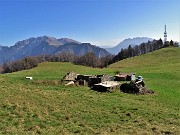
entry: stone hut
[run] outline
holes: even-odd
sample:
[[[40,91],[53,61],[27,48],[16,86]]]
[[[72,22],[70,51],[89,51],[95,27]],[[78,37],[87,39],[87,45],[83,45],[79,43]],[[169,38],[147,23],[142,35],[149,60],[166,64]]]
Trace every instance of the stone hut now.
[[[64,81],[72,81],[76,84],[79,85],[88,86],[92,88],[95,84],[97,84],[108,81],[114,81],[114,77],[109,76],[105,74],[99,75],[80,75],[74,72],[69,72],[68,74],[63,77]]]

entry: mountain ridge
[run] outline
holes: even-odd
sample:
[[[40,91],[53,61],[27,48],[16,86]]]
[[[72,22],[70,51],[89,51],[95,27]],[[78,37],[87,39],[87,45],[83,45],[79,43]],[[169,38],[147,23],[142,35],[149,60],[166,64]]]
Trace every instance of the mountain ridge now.
[[[68,38],[63,38],[57,39],[53,37],[47,36],[42,36],[40,37],[35,37],[37,38],[32,37],[21,41],[18,41],[14,46],[6,47],[0,46],[0,52],[1,56],[0,59],[0,63],[4,63],[4,62],[17,60],[28,56],[48,55],[52,55],[64,52],[69,52],[75,55],[83,55],[88,52],[93,52],[98,57],[103,57],[107,55],[109,55],[111,54],[104,49],[94,45],[92,45],[89,43],[82,43],[78,41]]]

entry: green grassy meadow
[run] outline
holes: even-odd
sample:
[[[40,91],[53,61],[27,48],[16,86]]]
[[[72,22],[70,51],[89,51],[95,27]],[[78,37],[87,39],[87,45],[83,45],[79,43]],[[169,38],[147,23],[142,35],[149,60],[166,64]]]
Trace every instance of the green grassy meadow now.
[[[108,67],[103,69],[80,66],[69,63],[42,63],[37,67],[30,70],[23,71],[7,74],[0,74],[0,134],[114,134],[172,134],[179,135],[180,133],[180,80],[180,48],[166,48],[148,54],[124,60],[113,64]],[[70,71],[73,71],[82,74],[101,74],[105,73],[109,75],[115,75],[116,71],[123,72],[134,72],[138,75],[142,75],[148,88],[156,92],[154,95],[139,95],[127,94],[117,91],[112,93],[104,92],[102,93],[94,91],[87,87],[81,86],[64,86],[61,80],[65,74]],[[32,81],[24,79],[27,76],[32,76],[33,80]]]

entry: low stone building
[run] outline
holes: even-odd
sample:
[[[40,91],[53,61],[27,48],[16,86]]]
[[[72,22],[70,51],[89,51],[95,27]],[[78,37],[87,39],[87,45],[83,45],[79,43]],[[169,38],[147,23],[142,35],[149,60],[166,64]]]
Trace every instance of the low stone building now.
[[[105,74],[99,75],[81,75],[71,71],[72,72],[66,73],[68,74],[64,76],[63,79],[65,81],[74,81],[75,84],[80,85],[87,86],[91,87],[95,85],[93,84],[103,83],[101,82],[109,81],[113,81],[114,79],[114,77],[109,76]]]
[[[62,78],[66,81],[70,81],[66,84],[64,85],[68,86],[66,85],[71,85],[73,84],[72,82],[77,85],[89,86],[90,88],[95,90],[104,92],[105,91],[114,91],[115,89],[119,89],[119,83],[114,81],[114,77],[104,74],[100,75],[81,75],[74,72],[70,72]]]
[[[115,81],[106,81],[101,83],[95,84],[94,85],[92,88],[92,89],[102,92],[106,92],[107,91],[112,92],[116,90],[119,90],[120,86],[120,83]]]

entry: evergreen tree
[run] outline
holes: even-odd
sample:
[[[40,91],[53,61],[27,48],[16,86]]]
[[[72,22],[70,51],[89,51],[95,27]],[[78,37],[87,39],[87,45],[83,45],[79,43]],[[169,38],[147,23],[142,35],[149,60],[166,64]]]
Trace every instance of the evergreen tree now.
[[[169,41],[165,41],[167,42],[164,42],[164,47],[169,47],[170,45]]]
[[[134,52],[132,47],[130,46],[132,45],[129,45],[128,50],[128,57],[132,57],[133,56],[133,52]]]
[[[174,43],[171,39],[170,44],[170,46],[174,46]]]
[[[163,46],[163,42],[161,38],[158,40],[158,44],[159,48],[162,48]]]

